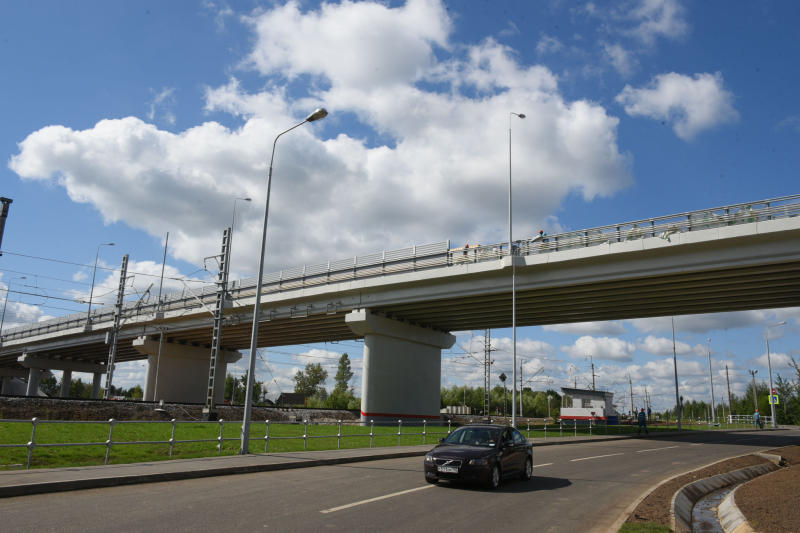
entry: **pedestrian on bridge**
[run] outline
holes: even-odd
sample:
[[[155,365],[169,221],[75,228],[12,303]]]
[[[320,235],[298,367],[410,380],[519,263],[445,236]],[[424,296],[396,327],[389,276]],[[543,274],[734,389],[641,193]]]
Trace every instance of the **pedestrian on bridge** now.
[[[641,434],[642,428],[646,432],[644,433],[649,434],[647,427],[647,416],[643,407],[641,409],[637,416],[638,423],[637,434]]]

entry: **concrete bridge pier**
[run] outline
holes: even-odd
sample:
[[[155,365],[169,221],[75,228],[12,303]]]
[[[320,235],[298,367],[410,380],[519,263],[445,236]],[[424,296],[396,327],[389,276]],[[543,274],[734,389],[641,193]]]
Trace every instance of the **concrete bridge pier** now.
[[[451,334],[387,318],[373,313],[365,309],[358,309],[347,314],[345,320],[350,329],[364,339],[362,386],[361,421],[365,424],[372,420],[378,423],[395,423],[399,420],[421,423],[423,419],[431,421],[440,419],[441,387],[441,350],[451,347],[457,339]]]
[[[72,372],[82,372],[95,374],[95,378],[105,372],[105,365],[76,361],[60,359],[55,359],[44,356],[39,356],[31,354],[27,354],[18,358],[18,362],[23,366],[29,368],[28,383],[26,394],[28,396],[37,396],[40,379],[45,371],[56,370],[61,370],[63,373],[60,394],[61,397],[68,397],[71,381]],[[93,387],[92,399],[98,398]]]
[[[134,349],[148,356],[148,365],[143,400],[148,401],[164,400],[168,401],[205,403],[209,376],[210,348],[178,344],[165,341],[162,346],[160,359],[158,335],[154,338],[140,337],[133,341]],[[223,403],[227,365],[240,359],[242,354],[238,351],[220,350],[215,372],[214,403]]]

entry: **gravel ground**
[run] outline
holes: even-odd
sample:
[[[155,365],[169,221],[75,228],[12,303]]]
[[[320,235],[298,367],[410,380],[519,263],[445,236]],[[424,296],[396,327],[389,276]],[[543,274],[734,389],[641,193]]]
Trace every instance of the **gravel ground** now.
[[[790,467],[753,479],[736,491],[736,503],[752,527],[757,531],[776,533],[796,533],[800,531],[800,456],[800,446],[789,446],[769,451],[785,458]]]
[[[723,461],[678,477],[660,486],[645,498],[637,507],[626,522],[650,522],[670,526],[670,504],[675,493],[682,487],[690,482],[747,467],[768,462],[768,460],[754,455],[748,455]]]

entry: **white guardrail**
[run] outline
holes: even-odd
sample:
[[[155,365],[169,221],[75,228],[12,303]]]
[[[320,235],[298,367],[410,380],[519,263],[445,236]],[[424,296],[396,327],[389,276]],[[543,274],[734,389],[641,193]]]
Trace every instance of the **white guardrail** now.
[[[731,205],[557,234],[514,241],[513,247],[515,255],[531,255],[652,237],[658,237],[669,240],[674,234],[747,223],[800,216],[800,194],[770,199]],[[402,272],[444,267],[469,262],[479,262],[498,259],[509,254],[508,242],[486,245],[469,245],[452,249],[450,240],[311,265],[291,268],[263,275],[263,293],[271,293],[349,280],[366,278]],[[186,290],[165,295],[160,303],[127,302],[123,310],[123,319],[173,310],[190,310],[213,305],[217,289],[215,285],[191,292]],[[78,313],[33,324],[15,327],[3,333],[0,345],[7,341],[86,325],[86,313]],[[229,290],[233,299],[255,296],[256,278],[230,282]],[[91,314],[93,324],[113,320],[113,311],[98,309]]]

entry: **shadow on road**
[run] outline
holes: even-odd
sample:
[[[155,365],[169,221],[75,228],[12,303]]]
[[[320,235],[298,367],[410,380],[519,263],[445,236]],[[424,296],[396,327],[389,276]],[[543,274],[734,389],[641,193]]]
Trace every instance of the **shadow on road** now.
[[[505,480],[498,489],[491,491],[482,485],[472,484],[455,483],[451,481],[440,481],[438,486],[450,489],[487,492],[488,493],[507,493],[511,494],[536,492],[546,490],[553,490],[566,487],[572,484],[570,480],[563,478],[533,476],[530,481],[526,482],[514,480]]]
[[[678,435],[664,435],[652,434],[648,436],[635,437],[637,440],[672,441],[683,442],[725,444],[776,447],[791,445],[800,445],[800,431],[794,430],[784,430],[747,431],[735,431],[705,432],[701,433],[689,432]]]

